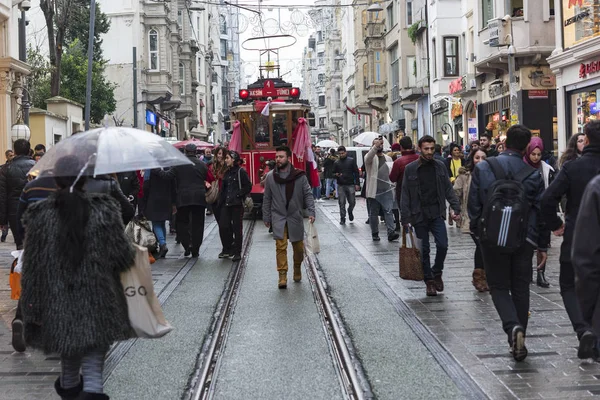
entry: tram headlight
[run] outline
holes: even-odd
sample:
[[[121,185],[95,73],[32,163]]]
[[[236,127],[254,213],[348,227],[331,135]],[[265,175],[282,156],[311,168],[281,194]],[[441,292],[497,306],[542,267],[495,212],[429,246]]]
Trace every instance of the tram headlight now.
[[[245,89],[243,89],[239,91],[239,96],[241,100],[247,100],[249,97],[249,91]]]
[[[290,96],[293,98],[299,98],[300,96],[300,90],[301,89],[293,87],[295,88],[291,88],[290,92]]]

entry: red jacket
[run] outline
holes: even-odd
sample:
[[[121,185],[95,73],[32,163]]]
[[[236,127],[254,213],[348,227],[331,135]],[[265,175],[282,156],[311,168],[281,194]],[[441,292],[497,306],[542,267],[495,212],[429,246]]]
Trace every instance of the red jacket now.
[[[419,158],[419,156],[413,149],[408,151],[402,151],[401,153],[402,155],[394,161],[393,165],[392,170],[389,177],[392,182],[396,183],[396,198],[398,202],[401,197],[401,191],[403,178],[405,169],[407,165]]]

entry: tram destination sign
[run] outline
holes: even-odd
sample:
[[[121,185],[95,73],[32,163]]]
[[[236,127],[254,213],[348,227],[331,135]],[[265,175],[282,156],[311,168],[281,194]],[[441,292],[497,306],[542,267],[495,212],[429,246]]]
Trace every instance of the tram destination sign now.
[[[264,88],[257,88],[249,89],[249,97],[252,98],[277,97],[290,97],[290,92],[292,88],[273,88],[269,90],[263,87]]]

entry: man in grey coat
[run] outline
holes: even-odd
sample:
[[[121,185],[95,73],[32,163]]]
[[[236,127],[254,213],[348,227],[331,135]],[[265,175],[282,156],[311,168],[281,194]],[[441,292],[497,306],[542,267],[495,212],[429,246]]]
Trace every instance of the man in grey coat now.
[[[304,256],[304,236],[303,209],[308,209],[309,223],[314,223],[315,217],[315,205],[310,185],[304,171],[294,168],[291,162],[292,151],[286,146],[278,146],[276,150],[276,168],[268,174],[265,180],[265,188],[263,202],[263,220],[266,226],[273,229],[273,235],[276,242],[276,251],[277,269],[279,273],[279,280],[278,285],[280,289],[285,289],[287,285],[288,260],[287,255],[288,239],[292,242],[294,266],[294,282],[301,282],[301,266]]]

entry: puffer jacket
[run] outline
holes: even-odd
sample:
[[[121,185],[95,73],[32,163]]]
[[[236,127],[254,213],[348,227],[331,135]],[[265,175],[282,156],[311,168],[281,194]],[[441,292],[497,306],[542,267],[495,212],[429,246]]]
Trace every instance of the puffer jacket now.
[[[528,200],[531,206],[529,217],[527,240],[529,243],[541,250],[546,250],[548,246],[546,235],[540,235],[544,229],[544,225],[541,219],[540,207],[541,203],[541,198],[544,191],[544,183],[540,171],[532,172],[530,176],[523,181]],[[483,209],[488,197],[488,191],[493,182],[497,180],[488,162],[480,162],[476,167],[472,175],[471,183],[469,191],[468,204],[468,210],[470,221],[470,228],[471,232],[477,234],[478,230],[479,221],[482,215]],[[522,154],[509,149],[500,154],[496,158],[506,173],[515,176],[520,170],[528,165],[524,163]]]
[[[9,217],[17,216],[19,200],[22,191],[28,181],[27,175],[36,162],[28,156],[21,155],[14,158],[11,162],[4,165],[0,171],[0,225],[7,225]]]
[[[243,205],[244,200],[250,193],[252,189],[252,184],[246,170],[238,166],[234,166],[228,170],[223,178],[223,186],[220,193],[219,206],[239,206]]]
[[[28,345],[48,353],[55,353],[66,356],[80,356],[94,349],[107,348],[115,341],[130,339],[133,335],[129,320],[126,300],[119,274],[128,270],[133,264],[135,254],[133,246],[125,234],[124,227],[118,212],[118,203],[106,194],[86,194],[90,207],[88,221],[85,227],[84,257],[78,265],[69,265],[69,258],[59,250],[65,246],[60,242],[68,239],[63,230],[68,228],[58,223],[57,196],[53,193],[46,200],[30,205],[23,219],[28,228],[25,243],[24,263],[22,273],[22,294],[21,299],[25,338]]]

